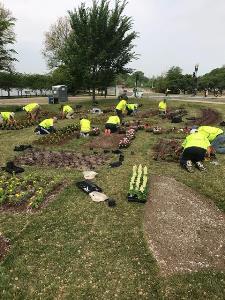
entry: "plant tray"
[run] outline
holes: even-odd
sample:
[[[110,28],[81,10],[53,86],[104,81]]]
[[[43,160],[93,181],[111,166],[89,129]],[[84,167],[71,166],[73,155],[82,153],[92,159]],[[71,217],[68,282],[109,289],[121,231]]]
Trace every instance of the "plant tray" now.
[[[129,192],[127,196],[128,202],[135,202],[142,203],[146,203],[147,200],[145,199],[141,199],[137,197],[139,196],[135,194],[131,194]]]

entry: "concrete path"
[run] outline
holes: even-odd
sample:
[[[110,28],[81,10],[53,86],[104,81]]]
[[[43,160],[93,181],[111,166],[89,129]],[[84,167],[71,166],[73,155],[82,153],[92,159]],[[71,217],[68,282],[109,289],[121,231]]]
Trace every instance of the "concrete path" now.
[[[213,202],[199,194],[190,188],[174,179],[163,176],[152,176],[150,183],[150,192],[149,199],[146,205],[144,224],[145,231],[149,246],[159,265],[162,275],[171,275],[177,273],[193,272],[206,269],[225,270],[225,214],[217,208]]]

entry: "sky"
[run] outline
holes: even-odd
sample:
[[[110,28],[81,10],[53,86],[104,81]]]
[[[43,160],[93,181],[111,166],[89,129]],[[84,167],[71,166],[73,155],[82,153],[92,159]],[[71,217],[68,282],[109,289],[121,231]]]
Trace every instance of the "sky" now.
[[[128,4],[125,11],[125,15],[132,16],[134,25],[134,30],[139,32],[139,38],[135,40],[135,51],[140,55],[138,60],[133,61],[129,66],[134,69],[143,71],[146,76],[160,75],[161,73],[165,72],[172,66],[180,66],[184,73],[193,73],[195,64],[199,63],[199,74],[204,74],[214,68],[220,67],[225,64],[225,0],[128,0]],[[49,30],[51,24],[54,24],[58,18],[67,14],[68,10],[72,10],[82,2],[91,5],[92,0],[0,0],[4,6],[12,11],[13,16],[17,19],[15,29],[17,40],[15,48],[18,53],[17,57],[19,61],[16,65],[17,72],[36,73],[45,73],[49,71],[41,52],[43,48],[44,33]]]

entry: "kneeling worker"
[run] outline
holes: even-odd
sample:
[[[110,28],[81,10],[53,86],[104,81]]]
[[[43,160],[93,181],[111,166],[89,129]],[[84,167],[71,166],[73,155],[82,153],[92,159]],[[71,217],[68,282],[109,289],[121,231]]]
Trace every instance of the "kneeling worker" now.
[[[129,103],[126,105],[127,115],[131,115],[136,113],[139,105],[137,104],[129,104]]]
[[[62,111],[62,116],[63,120],[64,118],[71,119],[74,117],[74,111],[72,107],[68,105],[65,105],[61,107]]]
[[[182,144],[182,149],[184,149],[180,160],[181,165],[189,172],[193,172],[192,165],[192,163],[195,163],[197,168],[201,171],[204,171],[205,169],[204,165],[202,164],[207,154],[209,157],[210,153],[210,143],[208,139],[201,133],[196,130],[198,129],[193,129],[190,131],[190,135],[188,135]]]
[[[120,101],[117,105],[116,107],[116,111],[117,115],[120,119],[120,122],[122,122],[123,115],[124,113],[125,115],[126,109],[128,98],[126,95],[123,95],[119,97]]]
[[[91,130],[91,122],[86,118],[81,118],[80,121],[80,135],[86,137],[84,136],[89,136],[89,134]]]
[[[161,101],[160,100],[158,107],[159,111],[159,115],[164,116],[166,115],[167,109],[167,100],[165,99]]]
[[[25,110],[27,114],[28,119],[36,121],[37,120],[40,113],[40,105],[37,103],[30,103],[23,107],[23,110]]]
[[[15,115],[15,113],[13,112],[1,112],[0,115],[0,124],[4,124],[4,123],[9,125],[13,125],[16,124]]]
[[[225,134],[222,129],[214,127],[208,126],[201,126],[198,128],[198,132],[204,134],[211,144],[212,148],[218,153],[221,154],[225,154]]]
[[[56,130],[54,126],[54,125],[57,121],[57,119],[55,116],[54,118],[46,119],[41,122],[38,126],[35,131],[36,132],[40,134],[49,134],[55,132]]]
[[[105,135],[110,135],[111,133],[115,133],[118,129],[120,125],[120,118],[117,116],[110,116],[105,125]]]

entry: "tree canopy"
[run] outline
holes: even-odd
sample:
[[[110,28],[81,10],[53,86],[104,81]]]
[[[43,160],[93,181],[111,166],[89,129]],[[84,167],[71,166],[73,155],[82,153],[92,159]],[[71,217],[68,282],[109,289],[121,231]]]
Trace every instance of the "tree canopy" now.
[[[16,52],[14,49],[10,48],[10,45],[14,44],[15,40],[14,26],[16,20],[12,15],[10,11],[4,7],[2,3],[0,1],[0,71],[4,70],[9,71],[11,71],[13,66],[12,63],[16,60],[14,56]]]

